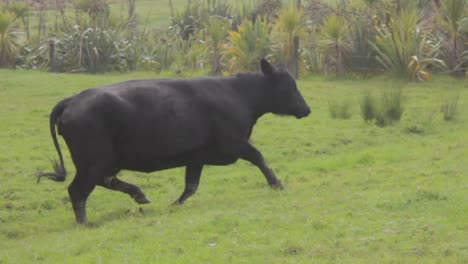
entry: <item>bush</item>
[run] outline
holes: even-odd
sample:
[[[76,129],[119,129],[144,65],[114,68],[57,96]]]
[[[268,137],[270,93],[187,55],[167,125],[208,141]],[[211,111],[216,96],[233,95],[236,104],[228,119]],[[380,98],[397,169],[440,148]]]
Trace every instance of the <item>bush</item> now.
[[[46,68],[49,64],[49,51],[46,43],[35,44],[35,42],[31,42],[23,46],[18,55],[16,61],[16,67],[22,69],[39,69]]]
[[[413,4],[409,4],[399,12],[395,10],[392,14],[392,17],[388,25],[382,24],[379,29],[375,44],[371,43],[377,54],[377,61],[385,68],[398,77],[410,80],[418,80],[427,78],[426,68],[430,65],[439,64],[443,64],[443,62],[435,58],[438,51],[438,46],[430,45],[428,41],[429,32],[425,30],[421,23],[418,9]]]
[[[138,38],[135,44],[138,55],[137,54],[139,68],[143,70],[161,71],[162,70],[170,69],[175,62],[178,55],[184,57],[187,55],[184,51],[178,52],[182,45],[187,42],[181,39],[171,31],[166,32],[160,31],[156,31],[152,32],[143,32]]]
[[[395,122],[400,120],[403,113],[402,96],[402,88],[391,88],[389,89],[385,89],[382,94],[381,101],[381,107],[379,113],[376,117],[376,124],[379,126],[384,126],[389,125]]]
[[[15,16],[13,13],[0,11],[0,67],[9,66],[13,66],[15,62],[15,58],[19,52],[21,39],[20,40],[21,33],[16,25]]]
[[[194,34],[199,31],[203,29],[206,24],[211,16],[217,16],[222,18],[231,19],[233,18],[233,10],[231,6],[227,1],[217,0],[195,0],[189,2],[181,12],[176,12],[175,16],[171,20],[171,24],[170,29],[178,34],[183,40],[187,40]]]
[[[224,47],[224,56],[230,70],[233,71],[256,70],[258,67],[258,61],[271,53],[271,41],[269,33],[270,28],[265,19],[258,19],[254,22],[245,19],[238,27],[236,31],[230,31],[228,34],[228,42]]]
[[[59,71],[86,71],[92,73],[105,72],[115,70],[120,71],[134,69],[137,61],[135,47],[131,40],[127,40],[123,34],[121,28],[110,28],[90,27],[84,30],[77,26],[71,28],[71,32],[64,32],[57,43],[56,66]]]
[[[441,44],[439,58],[444,61],[447,71],[454,75],[463,75],[464,71],[468,71],[468,14],[466,12],[468,5],[466,0],[447,0],[443,1],[440,9],[438,9],[438,13],[436,21],[437,23],[437,41]]]

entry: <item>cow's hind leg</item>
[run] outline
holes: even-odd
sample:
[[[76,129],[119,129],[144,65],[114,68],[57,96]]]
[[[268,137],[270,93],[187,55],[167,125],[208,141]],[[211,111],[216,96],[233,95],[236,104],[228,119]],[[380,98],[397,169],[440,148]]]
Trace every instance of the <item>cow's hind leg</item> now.
[[[184,203],[184,201],[195,193],[198,187],[203,165],[192,165],[186,167],[185,178],[185,188],[183,192],[180,196],[173,204],[174,205],[179,205]]]
[[[86,206],[86,202],[88,197],[95,187],[95,184],[91,181],[83,174],[78,170],[74,179],[68,188],[69,195],[75,215],[77,223],[82,224],[87,223]]]
[[[150,203],[151,202],[141,190],[138,186],[125,182],[121,180],[114,176],[115,177],[111,177],[105,178],[103,183],[99,184],[99,185],[112,190],[119,191],[123,192],[130,195],[137,203],[142,204]]]

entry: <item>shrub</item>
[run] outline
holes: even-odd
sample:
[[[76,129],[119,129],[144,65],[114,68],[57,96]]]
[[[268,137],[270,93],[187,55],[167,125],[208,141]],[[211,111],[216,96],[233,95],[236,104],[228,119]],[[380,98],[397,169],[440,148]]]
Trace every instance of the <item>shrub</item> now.
[[[86,71],[91,73],[104,72],[115,70],[125,70],[134,69],[136,64],[136,54],[132,41],[125,38],[122,32],[122,28],[110,28],[90,27],[83,30],[79,27],[75,25],[70,32],[65,32],[60,38],[57,45],[56,65],[60,71]]]
[[[440,42],[441,47],[440,50],[439,58],[444,61],[447,70],[452,74],[457,75],[461,75],[467,70],[468,66],[468,17],[466,12],[468,5],[466,0],[447,0],[443,1],[440,9],[438,9],[438,13],[436,21],[437,23],[437,37]]]
[[[16,60],[16,67],[22,69],[39,69],[46,68],[49,63],[49,52],[48,47],[46,43],[35,44],[34,42],[30,42],[21,48]]]
[[[184,71],[196,71],[201,70],[213,64],[212,58],[214,60],[212,47],[204,40],[202,36],[197,36],[200,34],[195,34],[187,40],[183,40],[179,38],[174,38],[174,44],[171,50],[175,57],[175,61],[169,67],[177,72]]]
[[[85,13],[89,15],[90,20],[91,25],[99,25],[101,26],[106,24],[108,17],[109,19],[110,10],[109,6],[106,0],[79,0],[75,5],[76,9]]]
[[[13,13],[0,11],[0,67],[10,66],[14,66],[16,56],[19,52],[21,39],[20,40],[21,33],[16,25],[15,16]]]
[[[435,58],[439,47],[428,45],[428,33],[422,26],[417,8],[413,5],[409,4],[399,12],[393,12],[393,16],[389,22],[388,26],[384,24],[380,26],[375,44],[371,43],[377,54],[377,61],[385,68],[391,72],[396,76],[412,80],[418,80],[420,76],[428,76],[425,70],[430,65],[439,64],[443,64],[443,62]]]
[[[207,23],[211,16],[217,16],[228,19],[232,19],[233,15],[233,10],[231,6],[227,1],[217,0],[195,0],[189,2],[182,11],[175,12],[175,16],[171,19],[171,30],[178,33],[183,40],[187,40],[194,34],[198,31],[202,30]]]
[[[143,70],[148,70],[159,71],[168,69],[176,62],[179,46],[176,44],[185,43],[185,41],[179,38],[179,43],[177,43],[178,36],[171,31],[166,32],[160,31],[155,31],[153,32],[142,32],[136,42],[136,49],[138,53],[138,66]],[[180,56],[185,56],[186,52],[179,52]]]
[[[350,13],[349,19],[350,29],[351,50],[349,51],[349,55],[344,58],[346,66],[353,72],[374,72],[379,69],[378,64],[375,58],[375,52],[370,43],[374,43],[377,32],[374,25],[373,15],[362,9],[357,9]],[[374,1],[369,1],[371,6]]]
[[[248,70],[254,70],[258,68],[258,62],[261,58],[265,57],[271,53],[271,41],[269,33],[270,28],[265,19],[258,19],[254,22],[245,19],[238,27],[236,31],[230,31],[228,34],[228,42],[224,47],[224,56],[231,71]]]

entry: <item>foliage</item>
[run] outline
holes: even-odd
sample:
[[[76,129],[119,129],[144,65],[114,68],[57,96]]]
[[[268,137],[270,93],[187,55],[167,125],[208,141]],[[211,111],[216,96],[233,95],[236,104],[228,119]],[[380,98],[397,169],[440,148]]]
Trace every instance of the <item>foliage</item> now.
[[[89,16],[92,25],[101,25],[105,24],[110,14],[110,10],[109,5],[106,0],[79,0],[75,5],[76,9],[85,13]]]
[[[377,112],[377,104],[375,99],[370,90],[367,90],[363,96],[362,96],[360,104],[361,115],[364,121],[369,122],[373,120]]]
[[[428,45],[428,33],[422,25],[419,17],[418,10],[410,5],[409,7],[403,9],[399,12],[394,12],[388,26],[386,25],[380,25],[376,39],[376,43],[371,43],[377,53],[377,59],[380,64],[388,70],[397,76],[405,78],[409,80],[418,80],[418,76],[425,75],[426,68],[430,65],[443,65],[443,62],[435,58],[438,51],[438,45]],[[412,63],[417,57],[417,64],[416,68]]]
[[[265,19],[258,18],[255,22],[248,20],[244,20],[238,27],[236,31],[229,31],[228,36],[228,42],[224,47],[224,56],[229,69],[232,71],[241,70],[254,70],[258,68],[258,63],[261,58],[268,56],[271,52],[270,48],[271,42],[269,34],[269,26]]]
[[[35,42],[29,42],[22,47],[17,57],[16,63],[16,67],[20,69],[43,69],[47,67],[49,63],[49,51],[48,47],[46,43],[42,43],[38,44]]]
[[[441,111],[443,115],[443,119],[446,121],[451,121],[455,120],[459,112],[458,107],[459,100],[460,96],[460,93],[455,93],[457,94],[445,98],[441,106],[440,111]]]
[[[92,73],[105,72],[115,70],[128,70],[134,68],[136,61],[136,56],[133,43],[125,38],[121,28],[109,28],[91,27],[84,29],[76,26],[69,32],[64,32],[57,45],[57,66],[63,71],[86,71]]]
[[[466,0],[444,0],[442,3],[442,7],[438,10],[437,23],[437,36],[440,40],[441,44],[439,58],[445,62],[446,68],[450,73],[458,75],[463,74],[463,72],[468,70],[468,16],[467,9],[468,5]]]
[[[211,16],[205,25],[205,27],[211,50],[212,64],[212,74],[217,75],[221,74],[221,53],[222,45],[227,34],[228,30],[231,26],[229,21],[221,16]]]
[[[297,70],[299,59],[299,50],[296,50],[298,43],[295,43],[295,39],[298,39],[304,37],[306,30],[305,17],[302,8],[297,8],[293,6],[285,6],[279,10],[278,18],[274,25],[273,30],[274,45],[273,50],[275,55],[275,59],[280,62],[286,62],[286,65],[289,71],[297,77],[298,69]]]
[[[441,69],[456,75],[464,75],[468,66],[468,21],[466,0],[419,0],[415,1],[371,0],[340,1],[314,0],[303,1],[303,7],[298,9],[294,3],[277,0],[265,0],[236,2],[220,0],[192,0],[187,2],[170,1],[173,11],[169,28],[154,29],[154,26],[163,26],[161,17],[166,15],[148,15],[148,21],[153,21],[150,28],[139,26],[119,30],[121,35],[139,48],[127,50],[137,66],[157,70],[167,69],[186,70],[203,68],[211,64],[213,72],[218,74],[225,64],[231,69],[256,69],[256,65],[247,67],[248,63],[244,58],[243,67],[237,66],[229,53],[238,48],[245,49],[237,57],[253,55],[252,62],[260,56],[267,56],[276,63],[284,64],[294,75],[298,68],[314,73],[341,76],[348,72],[364,73],[385,70],[403,78],[419,81],[428,80],[431,72]],[[44,63],[38,48],[47,40],[54,37],[59,39],[73,31],[74,24],[84,31],[89,28],[119,28],[124,24],[133,23],[115,1],[72,0],[74,11],[62,1],[34,1],[32,9],[21,1],[8,1],[8,5],[0,8],[14,13],[17,21],[23,23],[14,23],[14,30],[16,49],[18,67],[35,68]],[[267,29],[259,43],[246,45],[247,40],[231,37],[236,43],[229,43],[230,39],[211,38],[213,34],[229,36],[228,31],[238,32],[238,26],[247,20],[256,25],[258,19]],[[144,0],[141,5],[136,5],[135,14],[143,15],[142,10],[157,4]],[[158,36],[145,36],[146,40],[136,43],[135,39],[139,40],[144,32],[159,31]],[[29,38],[29,16],[37,25]],[[28,43],[23,48],[21,34],[26,31]],[[227,23],[211,23],[214,17]],[[217,41],[225,44],[219,52]],[[116,65],[108,68],[122,69],[127,67]],[[255,45],[256,52],[247,51]],[[33,46],[30,39],[38,41]],[[195,52],[202,52],[197,59]],[[227,53],[227,46],[233,49]],[[10,58],[10,65],[16,60]],[[170,46],[164,47],[165,40]],[[123,60],[113,60],[119,64]],[[34,61],[41,61],[38,65]]]
[[[10,67],[14,65],[16,56],[19,52],[21,44],[21,33],[18,28],[16,24],[15,18],[15,14],[8,12],[4,12],[0,11],[0,67]]]
[[[174,16],[171,20],[171,25],[170,29],[180,35],[183,40],[187,40],[192,35],[198,31],[202,30],[204,26],[208,23],[209,18],[212,16],[217,16],[222,17],[228,19],[232,19],[233,10],[231,6],[227,1],[217,0],[195,0],[193,1],[189,1],[188,3],[182,11],[177,11]]]
[[[281,0],[259,0],[261,1],[257,1],[257,3],[253,10],[252,9],[251,16],[252,20],[254,20],[258,18],[258,17],[265,18],[268,22],[272,22],[276,19],[278,15],[278,11],[282,8],[283,4]]]
[[[387,89],[381,90],[380,97],[376,98],[370,91],[367,91],[362,98],[360,103],[361,111],[361,115],[363,119],[367,122],[374,121],[377,126],[382,127],[390,125],[395,122],[400,120],[403,113],[402,90],[401,88],[391,87]]]
[[[375,16],[373,11],[367,11],[371,8],[366,9],[368,10],[358,9],[354,9],[346,16],[348,21],[351,41],[351,49],[348,56],[344,58],[346,66],[353,72],[372,72],[378,70],[378,64],[375,58],[375,51],[370,43],[374,43],[377,32],[375,25]],[[372,6],[376,4],[375,1],[369,1]]]
[[[145,70],[160,71],[170,69],[176,61],[178,56],[182,56],[182,61],[193,56],[188,56],[187,52],[189,45],[183,45],[188,42],[178,38],[179,37],[171,32],[173,31],[145,31],[140,34],[135,43],[138,54],[138,65],[140,69]],[[178,49],[182,48],[182,50]]]
[[[324,57],[323,61],[325,64],[322,68],[326,75],[333,73],[337,76],[343,76],[345,72],[345,58],[350,55],[353,48],[353,43],[351,37],[351,32],[349,29],[347,21],[342,17],[335,15],[330,15],[325,20],[317,37],[318,39],[318,47],[323,55]]]
[[[29,40],[29,16],[28,11],[29,13],[29,7],[24,3],[19,2],[15,2],[5,7],[5,11],[7,11],[11,12],[15,14],[16,18],[21,20],[24,27],[26,31],[27,37]]]

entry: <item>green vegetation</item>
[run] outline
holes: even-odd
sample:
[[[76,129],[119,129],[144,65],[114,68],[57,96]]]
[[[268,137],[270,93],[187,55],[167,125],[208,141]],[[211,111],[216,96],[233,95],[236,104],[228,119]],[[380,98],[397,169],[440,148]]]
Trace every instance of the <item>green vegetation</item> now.
[[[51,168],[48,158],[56,158],[56,153],[48,130],[48,113],[56,102],[85,88],[130,79],[155,77],[154,73],[135,73],[95,75],[45,73],[37,71],[0,70],[0,215],[0,263],[319,263],[464,263],[468,257],[467,223],[468,213],[467,179],[468,129],[468,82],[435,75],[429,82],[404,84],[401,88],[405,106],[401,120],[393,125],[382,128],[364,122],[359,114],[359,103],[365,91],[387,86],[392,80],[381,77],[364,80],[325,80],[315,77],[299,81],[298,85],[312,109],[311,116],[303,120],[268,115],[260,119],[254,131],[253,140],[286,186],[283,192],[270,190],[258,169],[241,160],[233,166],[209,167],[205,170],[198,193],[179,208],[168,206],[183,190],[183,168],[147,174],[124,171],[121,177],[142,187],[154,203],[140,207],[125,195],[100,188],[93,191],[88,203],[91,226],[76,226],[66,189],[71,180],[61,183],[46,181],[36,184],[34,173]],[[441,98],[449,98],[453,94],[458,94],[458,116],[452,122],[446,122],[440,112]],[[330,118],[328,101],[332,98],[338,102],[349,101],[351,118],[344,120]],[[74,169],[65,145],[61,139],[67,167],[72,175]]]
[[[362,97],[360,104],[362,118],[367,122],[374,121],[376,125],[382,127],[390,125],[397,121],[401,119],[404,110],[403,103],[402,90],[400,86],[392,87],[380,88],[380,94],[378,99],[371,91],[367,90]]]
[[[429,80],[432,73],[441,72],[463,77],[467,76],[468,62],[468,0],[426,0],[410,1],[388,0],[354,0],[344,1],[314,0],[302,1],[302,6],[297,6],[295,1],[268,0],[246,1],[221,0],[163,1],[105,0],[53,1],[36,2],[30,8],[22,1],[0,5],[0,10],[14,14],[13,22],[19,25],[11,28],[14,35],[26,35],[26,41],[21,41],[11,56],[20,52],[19,59],[10,59],[2,63],[4,67],[35,68],[49,68],[55,71],[69,72],[82,71],[90,72],[143,70],[164,71],[210,71],[214,75],[253,68],[259,57],[268,57],[273,63],[283,64],[294,76],[314,74],[334,76],[373,75],[382,72],[392,73],[396,78],[420,82]],[[79,58],[83,53],[90,60],[73,58],[54,62],[54,67],[50,67],[47,42],[52,38],[63,44],[73,38],[74,47],[70,49],[63,45],[56,46],[56,58],[72,50]],[[89,33],[94,32],[95,40]]]

